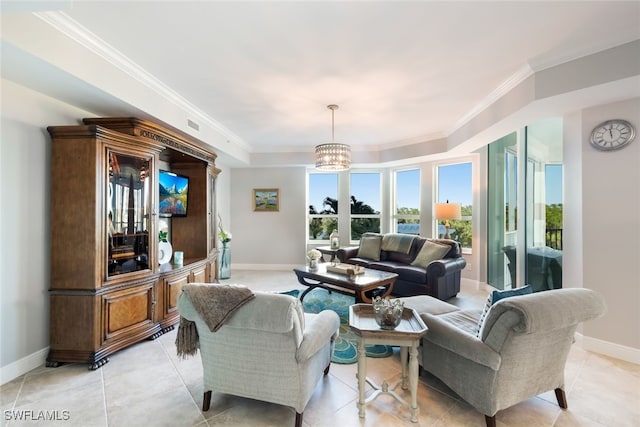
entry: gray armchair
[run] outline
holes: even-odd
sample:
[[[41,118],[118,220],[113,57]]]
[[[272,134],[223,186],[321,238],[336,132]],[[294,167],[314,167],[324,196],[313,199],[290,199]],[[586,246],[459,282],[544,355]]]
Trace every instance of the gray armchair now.
[[[404,298],[406,306],[416,309],[429,329],[422,341],[422,367],[441,380],[464,400],[485,415],[486,426],[495,426],[495,416],[497,412],[549,390],[554,390],[560,407],[568,408],[564,388],[564,370],[566,361],[578,323],[602,316],[606,310],[604,300],[596,292],[586,289],[559,289],[526,295],[509,297],[498,301],[488,311],[477,337],[476,332],[481,310],[461,310],[447,303],[423,296]]]
[[[301,426],[304,410],[320,378],[328,373],[335,339],[338,335],[339,317],[335,312],[327,310],[317,314],[304,314],[299,299],[281,294],[255,292],[255,297],[243,305],[215,332],[211,332],[204,321],[197,313],[187,293],[183,292],[178,300],[178,309],[182,317],[195,323],[199,339],[204,379],[203,411],[209,410],[212,390],[220,392],[293,407],[296,412],[295,426]]]

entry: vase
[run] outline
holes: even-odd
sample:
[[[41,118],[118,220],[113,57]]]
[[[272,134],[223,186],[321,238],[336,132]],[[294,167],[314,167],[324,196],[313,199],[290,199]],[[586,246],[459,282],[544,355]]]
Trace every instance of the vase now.
[[[318,260],[316,259],[309,259],[309,269],[312,270],[317,270],[318,266]]]
[[[219,279],[229,279],[231,274],[231,263],[230,259],[231,255],[230,245],[227,243],[223,243],[222,248],[219,259]]]

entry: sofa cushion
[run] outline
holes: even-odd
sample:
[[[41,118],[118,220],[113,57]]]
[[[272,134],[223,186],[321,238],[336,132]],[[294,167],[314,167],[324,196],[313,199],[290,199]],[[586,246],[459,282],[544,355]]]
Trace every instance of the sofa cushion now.
[[[489,294],[483,310],[476,327],[475,335],[480,338],[483,325],[486,317],[492,305],[501,299],[507,298],[513,296],[531,294],[532,290],[531,286],[527,285],[526,286],[514,289],[499,291],[500,290],[495,290],[490,293]]]
[[[442,259],[447,253],[451,248],[450,246],[437,243],[429,241],[425,241],[424,244],[417,255],[415,260],[410,264],[414,266],[418,266],[426,268],[431,261]]]
[[[378,261],[380,260],[381,236],[369,235],[363,235],[360,240],[360,244],[357,255],[358,258],[365,258],[373,260]]]
[[[405,254],[409,254],[413,242],[417,236],[408,234],[392,233],[383,234],[381,249],[385,251],[397,252]]]

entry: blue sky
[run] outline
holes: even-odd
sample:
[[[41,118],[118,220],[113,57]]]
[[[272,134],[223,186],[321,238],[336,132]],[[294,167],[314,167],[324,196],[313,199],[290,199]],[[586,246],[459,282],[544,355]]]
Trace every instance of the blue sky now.
[[[562,196],[562,188],[563,180],[562,176],[563,166],[558,164],[559,165],[546,165],[545,170],[545,186],[546,204],[558,204],[563,203]]]

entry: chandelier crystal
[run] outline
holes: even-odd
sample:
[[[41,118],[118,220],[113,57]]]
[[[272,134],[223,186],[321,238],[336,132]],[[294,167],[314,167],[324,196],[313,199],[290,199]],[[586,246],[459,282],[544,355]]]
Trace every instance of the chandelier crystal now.
[[[332,104],[326,107],[332,110],[332,142],[318,145],[315,148],[316,169],[328,171],[338,171],[347,170],[350,168],[351,158],[351,150],[349,145],[334,142],[334,112],[339,106]]]

